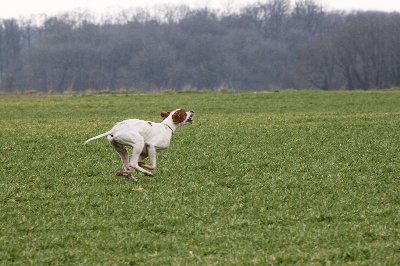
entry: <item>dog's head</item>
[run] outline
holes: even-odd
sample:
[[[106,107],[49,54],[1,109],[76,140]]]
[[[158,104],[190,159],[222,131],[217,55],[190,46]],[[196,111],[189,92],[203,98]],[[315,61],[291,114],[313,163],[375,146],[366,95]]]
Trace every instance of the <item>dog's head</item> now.
[[[194,111],[191,111],[187,112],[183,109],[177,109],[171,112],[165,111],[163,111],[161,112],[161,116],[163,119],[164,120],[168,118],[170,116],[174,124],[178,126],[189,125],[193,124],[194,120],[193,122]]]

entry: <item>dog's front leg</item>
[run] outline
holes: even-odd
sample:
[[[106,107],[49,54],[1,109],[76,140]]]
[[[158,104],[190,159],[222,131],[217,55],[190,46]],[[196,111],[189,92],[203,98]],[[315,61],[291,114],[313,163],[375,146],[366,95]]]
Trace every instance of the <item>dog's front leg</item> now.
[[[148,144],[145,144],[147,148],[147,154],[150,162],[148,163],[150,164],[141,163],[141,166],[148,169],[153,170],[156,168],[156,154],[157,152],[155,146],[152,144],[146,143]]]
[[[144,145],[144,148],[140,156],[139,155],[138,165],[142,167],[145,165],[147,164],[143,161],[148,157],[147,148],[147,147],[148,146]]]

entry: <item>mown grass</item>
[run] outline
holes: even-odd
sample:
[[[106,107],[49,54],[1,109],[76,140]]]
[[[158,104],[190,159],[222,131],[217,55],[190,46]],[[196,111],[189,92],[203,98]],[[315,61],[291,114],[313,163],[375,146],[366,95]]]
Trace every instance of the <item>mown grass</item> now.
[[[400,90],[357,92],[285,91],[267,93],[221,93],[199,92],[32,98],[0,98],[0,205],[0,265],[213,265],[328,264],[396,265],[400,263],[400,142],[399,133],[400,107]],[[117,121],[128,118],[137,118],[159,121],[159,112],[164,109],[171,110],[179,107],[196,111],[195,125],[180,129],[174,136],[169,150],[159,155],[154,179],[136,173],[139,183],[133,183],[114,175],[121,167],[119,158],[105,138],[92,142],[86,147],[81,146],[84,140],[108,130]]]

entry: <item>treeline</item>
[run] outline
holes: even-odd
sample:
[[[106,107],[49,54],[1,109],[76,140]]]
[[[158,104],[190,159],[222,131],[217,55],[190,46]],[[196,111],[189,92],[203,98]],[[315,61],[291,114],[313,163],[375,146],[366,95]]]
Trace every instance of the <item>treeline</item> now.
[[[299,0],[292,6],[289,0],[271,0],[246,6],[236,11],[223,11],[206,8],[192,9],[186,6],[167,7],[154,13],[140,9],[123,11],[117,17],[95,18],[90,14],[76,11],[57,16],[44,18],[42,23],[37,23],[30,19],[16,19],[0,20],[0,91],[24,91],[29,90],[61,92],[66,91],[135,89],[145,91],[165,89],[179,90],[188,88],[213,89],[223,87],[241,90],[265,90],[286,88],[350,89],[376,89],[400,86],[400,13],[358,12],[348,13],[336,11],[327,11],[321,6],[311,0]]]

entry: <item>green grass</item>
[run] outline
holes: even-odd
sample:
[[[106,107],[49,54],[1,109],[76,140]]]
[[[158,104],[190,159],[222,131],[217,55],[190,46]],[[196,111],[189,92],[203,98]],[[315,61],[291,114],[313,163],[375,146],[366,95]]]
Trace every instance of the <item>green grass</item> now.
[[[0,98],[0,265],[257,265],[280,264],[332,264],[391,265],[400,264],[400,127],[400,90],[359,92],[285,91],[266,93],[222,93],[200,92],[30,98]],[[158,155],[158,163],[154,179],[136,173],[139,183],[133,183],[114,174],[122,168],[118,155],[104,138],[82,146],[86,139],[109,130],[115,122],[128,118],[140,118],[160,122],[159,111],[178,108],[193,109],[196,113],[194,125],[179,129],[174,136],[169,150]]]

